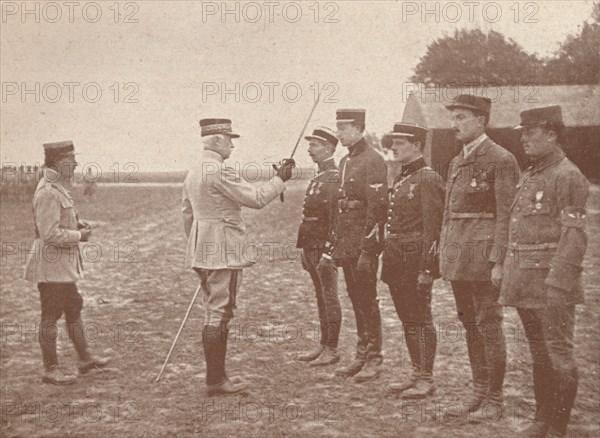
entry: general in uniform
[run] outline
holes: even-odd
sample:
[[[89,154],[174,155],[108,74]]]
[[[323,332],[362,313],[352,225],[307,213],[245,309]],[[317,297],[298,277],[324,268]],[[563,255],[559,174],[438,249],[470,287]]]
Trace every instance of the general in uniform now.
[[[244,181],[233,168],[225,166],[224,162],[234,148],[232,140],[240,135],[233,133],[230,119],[201,119],[200,124],[204,150],[202,159],[199,164],[189,171],[185,179],[182,200],[182,207],[184,227],[188,239],[186,253],[186,264],[195,270],[200,279],[205,315],[202,340],[206,363],[206,383],[208,396],[245,391],[248,385],[244,382],[228,379],[225,369],[225,361],[229,327],[242,277],[242,269],[253,264],[253,254],[248,253],[246,230],[241,207],[263,208],[285,190],[284,182],[290,178],[294,164],[292,159],[277,169],[277,174],[270,181],[257,187]]]
[[[333,157],[338,141],[333,131],[326,127],[317,127],[312,133],[304,138],[309,141],[308,153],[318,166],[318,174],[310,181],[305,194],[301,224],[298,232],[297,247],[302,249],[302,265],[310,275],[314,285],[317,302],[320,332],[320,341],[314,350],[301,354],[297,359],[311,362],[312,366],[328,365],[340,361],[337,349],[342,318],[337,286],[338,278],[337,268],[331,260],[331,244],[327,239],[331,235],[336,213],[339,182],[339,171]]]
[[[367,144],[363,134],[365,127],[365,109],[341,109],[336,112],[337,126],[337,135],[342,145],[348,148],[348,154],[342,158],[340,165],[341,172],[337,203],[338,208],[334,230],[332,256],[337,266],[342,266],[348,292],[355,315],[358,340],[356,348],[355,360],[336,371],[336,375],[348,377],[355,376],[355,381],[361,382],[377,378],[380,373],[383,358],[381,353],[382,343],[381,320],[377,295],[377,280],[378,258],[383,248],[383,235],[387,206],[387,171],[383,157]]]
[[[427,130],[421,126],[397,122],[391,132],[384,136],[383,143],[392,151],[394,160],[402,164],[402,171],[394,180],[390,192],[385,244],[382,256],[382,281],[387,284],[397,313],[402,323],[412,367],[411,379],[405,382],[389,385],[388,391],[401,394],[402,398],[418,400],[434,393],[433,370],[437,341],[431,310],[431,300],[433,280],[439,277],[437,254],[444,206],[444,190],[442,180],[439,174],[426,165],[422,152],[426,139]]]
[[[25,279],[36,283],[40,294],[41,308],[41,323],[39,327],[39,341],[42,352],[44,370],[42,381],[46,383],[59,384],[75,383],[76,376],[63,374],[58,368],[58,361],[56,348],[57,332],[57,322],[64,312],[69,336],[78,354],[78,368],[80,374],[84,374],[95,368],[101,368],[107,365],[109,359],[93,356],[88,349],[85,334],[85,329],[81,314],[83,299],[78,291],[76,283],[83,275],[83,262],[78,242],[87,242],[91,234],[91,226],[84,221],[80,221],[69,191],[77,163],[75,157],[73,141],[64,141],[44,144],[45,166],[43,177],[38,183],[33,199],[33,209],[35,229],[35,240],[28,259],[25,271]]]
[[[573,352],[574,343],[575,305],[583,303],[583,291],[581,281],[582,262],[587,244],[584,226],[588,193],[588,182],[577,167],[566,157],[560,146],[564,127],[561,106],[551,106],[521,111],[522,142],[526,153],[531,160],[518,185],[518,190],[510,211],[509,246],[504,265],[504,279],[499,303],[516,308],[524,326],[533,360],[533,383],[537,409],[534,423],[523,432],[523,437],[565,436],[577,390],[578,372]]]
[[[503,408],[503,396],[502,391],[506,361],[506,346],[502,326],[503,315],[502,307],[497,303],[502,276],[502,266],[508,238],[508,220],[510,208],[518,180],[519,170],[515,157],[505,149],[493,142],[485,133],[491,109],[491,99],[484,97],[469,95],[459,95],[452,103],[446,106],[451,112],[452,125],[458,140],[463,143],[462,151],[451,160],[448,172],[440,251],[440,269],[443,278],[451,282],[459,319],[465,328],[469,358],[473,377],[473,395],[466,401],[465,410],[451,411],[449,415],[461,415],[479,410],[484,403],[497,411]]]

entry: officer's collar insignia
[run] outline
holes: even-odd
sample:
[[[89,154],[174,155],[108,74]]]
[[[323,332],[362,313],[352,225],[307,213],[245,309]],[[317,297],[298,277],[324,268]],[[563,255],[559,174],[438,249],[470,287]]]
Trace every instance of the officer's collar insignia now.
[[[376,191],[378,191],[383,185],[383,183],[377,183],[373,184],[370,184],[368,185]]]

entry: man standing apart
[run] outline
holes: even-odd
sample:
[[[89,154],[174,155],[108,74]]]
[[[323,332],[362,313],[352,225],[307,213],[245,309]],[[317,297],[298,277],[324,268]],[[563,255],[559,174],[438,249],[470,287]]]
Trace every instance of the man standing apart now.
[[[291,178],[294,161],[289,159],[277,169],[277,175],[263,185],[256,187],[244,181],[234,169],[223,164],[234,148],[232,138],[239,138],[238,134],[232,132],[231,119],[201,119],[200,123],[202,140],[204,150],[201,162],[187,174],[184,184],[182,203],[184,227],[188,240],[186,254],[186,264],[194,269],[200,279],[203,295],[205,316],[202,339],[206,365],[206,383],[208,396],[242,392],[249,386],[243,382],[229,380],[225,370],[225,362],[230,321],[233,317],[237,294],[242,278],[242,268],[253,264],[247,253],[246,231],[241,207],[263,208],[285,190],[284,182]]]
[[[358,337],[355,358],[353,362],[337,370],[336,375],[347,377],[355,376],[356,383],[378,378],[383,358],[381,353],[382,341],[381,320],[377,295],[377,279],[378,257],[383,247],[383,227],[385,223],[387,203],[387,170],[383,157],[368,145],[364,137],[365,123],[365,109],[341,109],[336,112],[337,124],[337,135],[342,145],[348,148],[348,153],[341,161],[341,184],[338,190],[338,207],[333,242],[333,258],[337,266],[342,266],[348,292],[354,310]]]
[[[573,352],[574,344],[575,305],[583,303],[583,291],[581,281],[582,263],[587,244],[587,238],[584,227],[589,184],[576,166],[566,158],[560,146],[564,129],[561,106],[550,106],[521,111],[521,136],[525,151],[532,161],[521,179],[511,210],[509,233],[509,247],[506,255],[500,301],[503,305],[516,307],[525,329],[533,361],[533,382],[537,409],[534,423],[522,432],[523,437],[565,436],[577,390],[578,372]]]
[[[518,178],[518,165],[513,155],[487,137],[485,130],[489,120],[491,102],[489,98],[470,95],[460,95],[447,107],[451,112],[452,126],[458,139],[463,145],[462,151],[451,161],[448,171],[440,251],[440,266],[442,277],[451,282],[459,318],[466,330],[468,353],[473,375],[473,395],[466,401],[465,410],[453,411],[448,415],[460,416],[478,411],[484,402],[490,405],[495,415],[502,412],[503,402],[502,390],[506,363],[506,345],[502,327],[503,316],[501,307],[498,303],[499,289],[502,279],[502,266],[508,238],[508,216]]]
[[[422,399],[434,393],[433,370],[437,341],[431,310],[432,287],[434,278],[439,278],[439,269],[436,255],[438,247],[444,204],[444,190],[441,176],[426,165],[422,152],[425,145],[427,130],[421,126],[404,123],[396,123],[392,132],[386,135],[382,141],[392,150],[394,160],[402,164],[402,172],[395,178],[390,196],[385,246],[382,256],[382,281],[388,284],[397,314],[402,322],[406,342],[412,365],[412,376],[408,382],[388,385],[389,392],[401,392],[403,399]]]
[[[297,247],[302,249],[302,265],[310,275],[315,288],[320,326],[320,341],[314,350],[299,355],[298,360],[311,361],[312,366],[328,365],[339,362],[337,350],[341,321],[341,309],[337,289],[338,274],[337,268],[331,260],[331,243],[327,241],[332,232],[337,206],[337,190],[339,186],[339,172],[333,157],[338,140],[333,131],[326,127],[317,127],[312,134],[305,137],[309,142],[308,152],[311,158],[318,166],[318,175],[309,182],[304,201],[302,221],[298,234]]]
[[[94,368],[101,368],[107,365],[109,359],[92,356],[88,349],[81,312],[83,305],[83,299],[77,289],[76,281],[83,277],[83,265],[79,242],[87,242],[92,232],[89,224],[80,221],[69,191],[77,164],[72,140],[44,144],[45,158],[45,168],[43,177],[38,184],[33,199],[33,207],[36,238],[26,266],[25,279],[36,283],[40,294],[41,308],[41,323],[39,329],[39,341],[42,351],[44,370],[42,382],[61,385],[74,383],[77,377],[63,374],[58,368],[58,361],[56,349],[57,331],[57,322],[64,312],[69,337],[74,344],[79,357],[78,366],[79,374],[85,374]]]

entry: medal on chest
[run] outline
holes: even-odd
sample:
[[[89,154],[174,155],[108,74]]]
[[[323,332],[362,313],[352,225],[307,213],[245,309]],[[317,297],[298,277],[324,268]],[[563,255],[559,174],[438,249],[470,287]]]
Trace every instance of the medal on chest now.
[[[416,196],[415,195],[414,191],[417,186],[417,184],[415,183],[410,183],[409,188],[409,192],[407,195],[408,199],[412,199]]]
[[[540,210],[542,208],[542,204],[541,201],[543,197],[544,193],[543,191],[537,191],[535,195],[536,205],[535,203],[535,208],[536,210]]]

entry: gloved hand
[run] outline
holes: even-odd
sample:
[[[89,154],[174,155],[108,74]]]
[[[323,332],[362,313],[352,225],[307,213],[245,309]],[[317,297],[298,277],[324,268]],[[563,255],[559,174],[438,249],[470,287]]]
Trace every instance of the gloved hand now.
[[[87,227],[79,229],[81,235],[80,240],[82,242],[87,242],[89,239],[92,233],[92,232],[91,228]]]
[[[418,290],[424,292],[431,288],[433,283],[433,278],[432,274],[428,271],[421,271],[418,276],[418,280],[417,287]]]
[[[372,275],[376,273],[377,269],[377,257],[370,254],[364,251],[361,251],[356,267],[356,270],[359,272]]]
[[[285,182],[291,178],[292,174],[292,170],[295,166],[295,161],[291,158],[287,159],[283,159],[280,166],[273,164],[273,167],[276,171],[276,175],[280,178]]]

